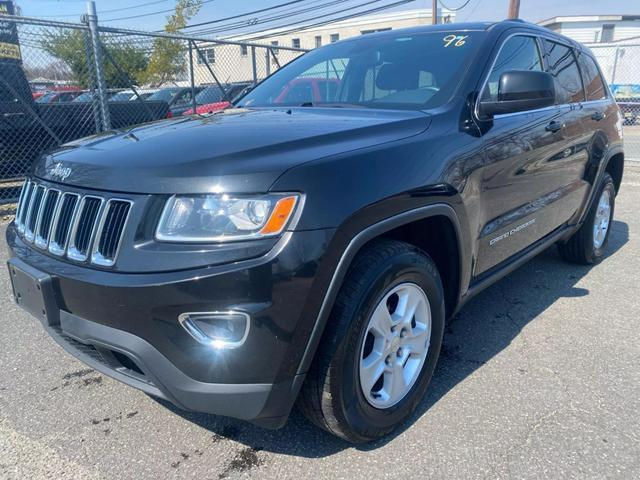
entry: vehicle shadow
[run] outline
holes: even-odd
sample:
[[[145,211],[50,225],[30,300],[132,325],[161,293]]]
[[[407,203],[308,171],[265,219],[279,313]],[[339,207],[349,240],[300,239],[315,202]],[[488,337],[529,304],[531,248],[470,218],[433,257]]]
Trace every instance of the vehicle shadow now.
[[[169,409],[185,419],[211,431],[214,441],[229,439],[242,443],[251,449],[289,455],[313,458],[328,456],[348,448],[356,448],[363,451],[374,450],[391,441],[412,425],[453,388],[507,347],[527,324],[535,319],[559,298],[588,296],[590,291],[575,285],[594,267],[568,264],[561,259],[555,248],[550,248],[470,301],[447,326],[440,358],[427,394],[412,417],[393,434],[379,441],[364,445],[354,446],[322,431],[309,423],[296,408],[285,427],[276,431],[265,430],[245,422],[209,415],[181,411],[166,402],[158,400]],[[607,257],[614,254],[627,243],[629,235],[628,226],[625,222],[613,221]]]

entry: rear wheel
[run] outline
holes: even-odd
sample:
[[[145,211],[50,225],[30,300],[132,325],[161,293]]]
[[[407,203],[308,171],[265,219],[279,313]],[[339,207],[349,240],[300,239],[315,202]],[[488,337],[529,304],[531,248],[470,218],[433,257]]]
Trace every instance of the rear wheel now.
[[[427,254],[412,246],[401,242],[382,240],[370,245],[355,259],[337,299],[321,344],[303,388],[299,404],[306,416],[318,426],[349,441],[358,443],[373,440],[389,433],[411,415],[426,390],[435,367],[441,346],[445,315],[443,289],[439,274],[434,263]]]
[[[595,201],[592,205],[583,225],[566,243],[557,245],[563,258],[574,263],[587,264],[593,264],[598,262],[603,258],[608,241],[614,213],[615,199],[615,186],[612,178],[609,174],[605,173],[599,187]]]

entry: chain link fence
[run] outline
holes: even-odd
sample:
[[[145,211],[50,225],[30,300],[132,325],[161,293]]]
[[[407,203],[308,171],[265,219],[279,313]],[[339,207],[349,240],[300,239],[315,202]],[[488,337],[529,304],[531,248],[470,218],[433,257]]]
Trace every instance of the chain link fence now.
[[[16,201],[22,179],[38,156],[65,143],[108,130],[193,113],[207,113],[225,108],[242,92],[306,51],[301,49],[127,30],[98,26],[96,17],[90,15],[81,23],[58,22],[15,16],[0,16],[0,204]]]
[[[609,85],[623,115],[623,126],[625,146],[625,158],[631,161],[640,162],[640,38],[623,42],[604,44],[588,44],[589,47],[599,63],[606,81]]]
[[[38,156],[62,144],[107,130],[193,113],[208,113],[225,108],[239,94],[306,51],[302,49],[128,30],[98,26],[96,15],[89,15],[80,23],[59,22],[6,15],[0,17],[0,204],[15,201],[22,179]],[[623,112],[626,154],[629,160],[640,161],[640,41],[623,43],[590,45]],[[336,82],[344,69],[344,65],[334,65]],[[334,88],[329,74],[324,88]]]

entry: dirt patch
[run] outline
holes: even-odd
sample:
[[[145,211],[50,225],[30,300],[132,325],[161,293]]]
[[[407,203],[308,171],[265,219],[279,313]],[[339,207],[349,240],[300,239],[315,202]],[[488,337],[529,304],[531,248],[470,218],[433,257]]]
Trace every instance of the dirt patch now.
[[[235,473],[242,473],[252,469],[258,467],[264,463],[264,460],[257,455],[263,449],[259,447],[251,448],[253,447],[246,447],[239,451],[227,466],[223,472],[219,474],[218,479],[224,479]]]

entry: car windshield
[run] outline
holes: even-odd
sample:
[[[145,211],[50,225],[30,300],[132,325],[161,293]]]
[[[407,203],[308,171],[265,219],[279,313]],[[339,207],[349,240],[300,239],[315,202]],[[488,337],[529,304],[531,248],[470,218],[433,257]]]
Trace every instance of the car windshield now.
[[[278,71],[238,101],[238,107],[296,106],[329,106],[352,105],[361,107],[419,109],[436,107],[448,101],[487,34],[481,31],[439,31],[441,32],[387,34],[371,37],[366,36],[333,44],[311,51]]]
[[[223,100],[223,95],[220,88],[216,87],[207,87],[196,95],[195,99],[197,104],[200,105],[219,102]]]
[[[72,101],[75,102],[79,102],[77,103],[84,102],[88,102],[92,101],[92,92],[88,91],[81,94]]]
[[[55,98],[57,94],[55,93],[49,93],[42,96],[35,101],[38,103],[49,103]]]
[[[180,88],[164,88],[154,93],[148,97],[148,100],[153,101],[163,101],[170,102],[174,96],[179,92]]]
[[[134,93],[131,91],[124,91],[115,94],[109,98],[109,101],[115,102],[120,101],[128,101]]]

